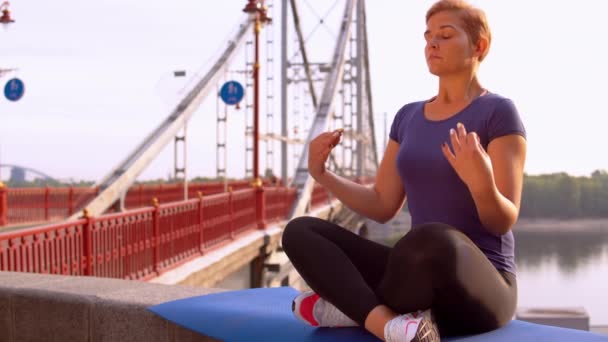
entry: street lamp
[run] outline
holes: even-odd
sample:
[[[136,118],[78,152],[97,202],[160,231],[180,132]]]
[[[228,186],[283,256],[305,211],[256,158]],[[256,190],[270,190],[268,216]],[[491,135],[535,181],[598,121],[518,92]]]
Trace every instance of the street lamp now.
[[[263,0],[249,0],[243,11],[254,17],[255,58],[253,71],[254,87],[254,118],[253,137],[254,141],[253,172],[253,184],[255,188],[256,216],[257,225],[258,229],[264,229],[266,224],[265,221],[265,200],[262,180],[259,177],[258,159],[259,151],[259,71],[260,67],[259,58],[259,35],[262,25],[271,22],[271,18],[267,15],[267,7],[263,5]],[[252,275],[261,275],[263,264],[263,259],[257,259],[252,270]],[[252,276],[252,284],[254,278],[256,278],[256,284],[261,278]]]
[[[0,11],[2,14],[0,17],[0,23],[5,24],[9,24],[14,22],[14,21],[11,16],[10,10],[8,8],[10,4],[8,1],[4,1],[0,7]]]
[[[17,70],[16,68],[12,68],[4,69],[0,68],[0,77],[1,79],[4,75]]]
[[[255,59],[253,69],[254,91],[254,118],[253,137],[254,141],[253,172],[253,180],[258,187],[261,186],[261,180],[259,177],[258,158],[259,150],[259,71],[260,67],[259,56],[259,35],[263,24],[271,22],[271,19],[267,12],[267,8],[264,4],[264,0],[249,0],[243,11],[244,12],[254,16],[255,23],[254,30],[254,39],[255,43],[254,47],[255,51]]]

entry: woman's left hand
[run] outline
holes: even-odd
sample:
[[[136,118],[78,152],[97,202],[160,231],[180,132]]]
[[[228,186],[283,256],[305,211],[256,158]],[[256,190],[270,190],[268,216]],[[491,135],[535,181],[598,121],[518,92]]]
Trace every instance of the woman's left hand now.
[[[445,157],[461,179],[468,187],[472,191],[482,191],[488,188],[494,183],[494,179],[491,159],[481,144],[478,135],[474,132],[467,133],[463,123],[457,123],[457,129],[450,129],[450,138],[452,147],[452,151],[446,142],[442,144],[442,151]]]

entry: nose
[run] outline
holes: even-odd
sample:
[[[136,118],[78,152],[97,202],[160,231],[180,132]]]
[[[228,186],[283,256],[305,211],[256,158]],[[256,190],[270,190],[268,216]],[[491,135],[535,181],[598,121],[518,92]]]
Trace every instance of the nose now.
[[[429,47],[433,49],[437,49],[438,47],[438,45],[437,38],[432,38],[429,42]]]

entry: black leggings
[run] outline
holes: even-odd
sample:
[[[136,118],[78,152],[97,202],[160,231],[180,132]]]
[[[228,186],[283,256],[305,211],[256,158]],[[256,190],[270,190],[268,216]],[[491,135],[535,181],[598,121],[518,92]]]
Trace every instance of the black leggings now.
[[[393,248],[365,239],[333,223],[314,217],[299,217],[289,222],[283,234],[283,248],[296,269],[312,290],[330,302],[362,326],[371,310],[382,304],[401,314],[432,308],[442,337],[483,333],[501,327],[511,320],[515,311],[517,299],[517,289],[515,276],[507,272],[499,272],[473,242],[463,233],[452,227],[441,223],[425,224],[412,230],[399,240]]]

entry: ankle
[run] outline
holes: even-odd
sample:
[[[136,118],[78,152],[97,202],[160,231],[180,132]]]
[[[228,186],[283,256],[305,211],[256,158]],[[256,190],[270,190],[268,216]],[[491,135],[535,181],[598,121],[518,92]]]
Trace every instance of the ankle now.
[[[317,294],[311,291],[307,291],[297,296],[292,303],[292,310],[297,318],[315,327],[343,327],[358,326],[357,322],[353,320],[341,311],[331,303],[322,298]]]
[[[371,310],[365,321],[365,328],[370,332],[379,338],[384,340],[384,329],[387,323],[399,315],[387,306],[383,305],[380,305]]]
[[[385,341],[390,342],[402,341],[405,342],[440,342],[440,336],[438,328],[434,320],[434,318],[430,310],[423,310],[400,315],[387,322],[384,329],[384,337]]]

